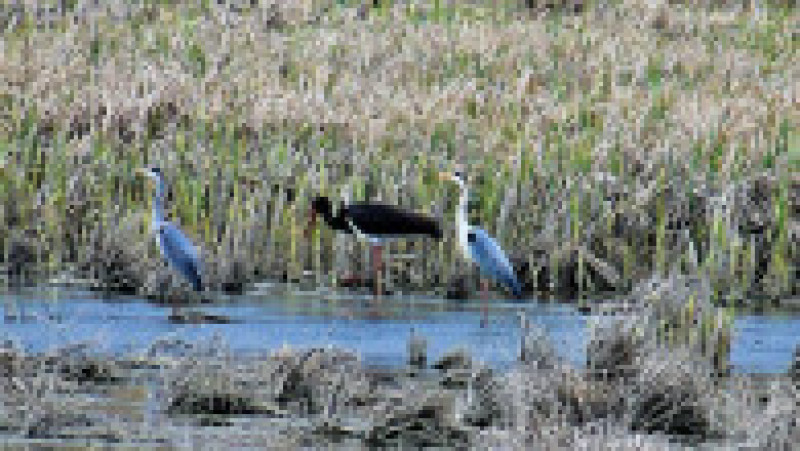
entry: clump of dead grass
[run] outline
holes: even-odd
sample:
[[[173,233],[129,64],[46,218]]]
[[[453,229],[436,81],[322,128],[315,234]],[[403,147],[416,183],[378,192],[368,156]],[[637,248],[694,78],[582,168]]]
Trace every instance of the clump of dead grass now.
[[[86,351],[93,345],[85,343],[60,348],[41,354],[27,353],[12,345],[4,346],[1,354],[3,375],[0,387],[0,410],[4,415],[0,426],[5,432],[35,439],[77,439],[101,441],[120,441],[127,435],[122,425],[94,413],[83,413],[82,408],[92,405],[92,400],[83,395],[94,387],[118,384],[123,380],[119,366],[113,361]]]
[[[587,351],[587,370],[599,380],[613,380],[633,377],[639,369],[635,363],[637,358],[653,344],[647,341],[652,338],[648,330],[650,324],[646,317],[629,316],[627,317],[610,319],[604,323],[594,324],[590,329]]]
[[[199,343],[181,357],[168,359],[168,368],[164,375],[162,394],[165,410],[168,414],[213,415],[266,415],[290,412],[300,415],[314,415],[323,413],[330,416],[339,415],[368,397],[370,387],[357,358],[353,354],[336,349],[281,350],[261,362],[233,358],[218,339],[206,343]]]
[[[652,433],[658,431],[673,435],[696,438],[701,440],[720,435],[719,425],[713,424],[712,412],[714,408],[713,368],[705,361],[696,358],[691,351],[684,349],[668,350],[664,349],[646,354],[636,363],[639,368],[637,379],[630,385],[630,391],[625,398],[629,401],[630,425],[631,430]]]
[[[167,366],[163,374],[163,385],[160,397],[163,404],[163,410],[169,414],[218,415],[238,415],[270,412],[269,403],[269,390],[261,381],[261,365],[248,365],[235,362],[229,352],[218,337],[192,346],[191,351],[182,357],[169,359],[164,362]]]

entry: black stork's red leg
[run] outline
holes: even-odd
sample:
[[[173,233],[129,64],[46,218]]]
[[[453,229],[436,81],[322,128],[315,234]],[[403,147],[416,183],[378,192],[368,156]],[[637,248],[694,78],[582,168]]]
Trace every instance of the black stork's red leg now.
[[[383,267],[382,252],[383,248],[382,244],[374,244],[372,247],[372,255],[371,257],[373,269],[373,277],[374,295],[379,300],[382,293],[382,271]]]

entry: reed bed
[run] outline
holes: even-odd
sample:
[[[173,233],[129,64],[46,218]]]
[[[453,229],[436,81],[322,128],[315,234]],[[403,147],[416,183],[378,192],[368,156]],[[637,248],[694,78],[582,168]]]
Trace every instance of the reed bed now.
[[[153,294],[185,291],[160,264],[147,230],[151,192],[131,175],[138,165],[160,165],[172,188],[167,202],[172,217],[201,245],[210,288],[238,291],[249,282],[269,278],[308,284],[335,284],[343,274],[361,269],[365,253],[357,243],[323,229],[303,240],[310,197],[318,193],[345,200],[384,200],[440,216],[450,237],[455,194],[436,181],[436,171],[462,165],[470,174],[472,219],[489,229],[510,252],[530,291],[580,299],[606,291],[627,291],[643,279],[676,271],[709,279],[715,299],[777,298],[797,295],[798,178],[795,38],[791,28],[799,19],[793,2],[753,2],[753,8],[714,2],[704,6],[632,0],[586,2],[577,14],[568,8],[526,8],[523,2],[344,2],[322,1],[288,2],[21,2],[4,5],[0,83],[0,184],[3,196],[2,263],[11,281],[28,283],[66,272],[104,288]],[[467,272],[447,239],[444,245],[425,242],[392,244],[392,251],[416,256],[389,264],[390,290],[444,291]]]

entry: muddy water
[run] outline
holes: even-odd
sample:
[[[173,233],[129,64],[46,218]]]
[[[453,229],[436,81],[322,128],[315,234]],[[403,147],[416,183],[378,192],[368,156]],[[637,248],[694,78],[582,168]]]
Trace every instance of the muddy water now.
[[[516,360],[520,338],[517,311],[524,309],[531,320],[546,330],[557,351],[568,360],[578,365],[584,363],[587,326],[592,316],[578,314],[572,306],[555,304],[521,304],[491,299],[489,327],[480,328],[480,304],[476,302],[455,302],[423,297],[387,297],[378,306],[368,297],[321,290],[316,292],[264,291],[237,296],[216,296],[213,304],[187,308],[184,312],[201,312],[228,320],[226,324],[191,323],[177,324],[168,320],[170,308],[138,298],[123,297],[105,298],[89,292],[69,289],[48,288],[0,293],[1,339],[9,339],[29,351],[41,351],[81,342],[90,342],[104,352],[127,353],[143,351],[160,339],[180,339],[192,342],[218,335],[234,352],[262,354],[286,345],[299,348],[330,345],[359,352],[365,362],[383,365],[400,365],[406,357],[408,336],[413,332],[428,338],[430,359],[434,359],[456,346],[466,348],[475,358],[495,367],[503,367]],[[800,338],[800,316],[763,316],[743,314],[735,319],[731,361],[735,372],[782,372],[787,368]]]

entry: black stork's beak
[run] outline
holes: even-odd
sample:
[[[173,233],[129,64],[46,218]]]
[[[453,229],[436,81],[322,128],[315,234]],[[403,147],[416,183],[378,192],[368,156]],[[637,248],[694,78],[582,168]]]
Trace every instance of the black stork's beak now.
[[[305,230],[304,231],[304,238],[308,239],[312,231],[316,226],[316,220],[317,214],[316,210],[312,207],[310,210],[310,215],[308,224]]]

